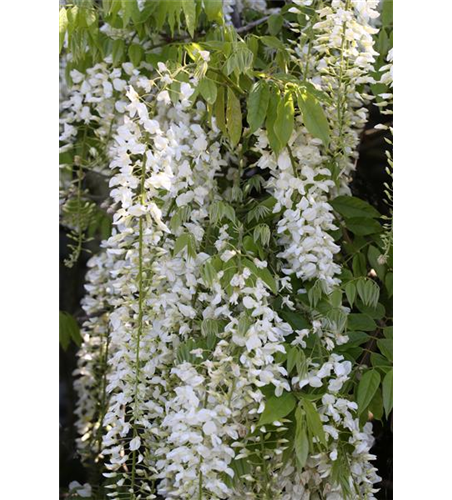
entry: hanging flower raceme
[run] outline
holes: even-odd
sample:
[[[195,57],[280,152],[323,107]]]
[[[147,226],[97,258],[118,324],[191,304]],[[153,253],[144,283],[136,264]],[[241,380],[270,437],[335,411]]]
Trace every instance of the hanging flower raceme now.
[[[294,274],[303,280],[319,279],[328,291],[338,282],[337,275],[340,269],[332,258],[340,249],[330,234],[335,228],[332,208],[328,203],[327,193],[334,186],[330,171],[322,165],[321,141],[310,136],[301,125],[299,129],[294,132],[289,142],[291,153],[284,151],[277,156],[268,151],[268,143],[265,133],[261,131],[255,149],[262,155],[257,164],[260,168],[270,169],[273,178],[267,183],[267,190],[276,200],[274,213],[283,212],[277,223],[278,243],[284,250],[278,255],[288,264],[282,268],[283,273],[289,275]]]
[[[87,283],[85,287],[87,293],[82,302],[82,308],[87,317],[83,324],[82,331],[82,337],[83,341],[77,354],[78,358],[77,369],[73,372],[76,377],[74,384],[78,397],[77,406],[75,412],[78,418],[76,425],[80,437],[77,440],[77,450],[86,461],[97,461],[102,450],[102,438],[103,434],[102,423],[108,404],[106,390],[108,366],[108,359],[111,355],[110,346],[110,334],[109,315],[113,298],[110,286],[110,274],[114,266],[114,257],[103,250],[99,255],[92,257],[88,264],[89,270],[86,277]]]
[[[215,173],[223,164],[217,143],[198,125],[206,109],[201,104],[193,111],[188,111],[193,90],[189,84],[181,84],[181,99],[171,106],[166,89],[157,94],[155,115],[151,119],[147,104],[131,87],[127,94],[131,102],[127,107],[130,116],[118,130],[116,154],[111,166],[116,172],[111,181],[112,197],[120,204],[114,218],[117,231],[109,240],[110,251],[120,253],[125,260],[123,268],[113,281],[113,286],[121,290],[122,304],[111,314],[114,342],[118,347],[113,362],[117,368],[111,375],[108,390],[112,394],[110,410],[104,422],[109,429],[104,440],[105,452],[111,456],[109,469],[116,471],[126,462],[131,468],[131,474],[117,474],[117,485],[126,487],[135,493],[141,492],[151,495],[154,467],[159,448],[165,445],[165,429],[159,423],[163,418],[172,393],[170,371],[179,345],[189,335],[196,312],[192,307],[200,265],[195,254],[204,236],[204,222],[207,216],[209,203],[215,196]]]
[[[314,37],[311,51],[310,80],[329,96],[329,104],[325,109],[331,129],[331,139],[329,147],[335,180],[339,180],[341,193],[349,193],[348,184],[356,163],[358,146],[361,133],[367,120],[368,113],[365,107],[372,98],[365,90],[365,85],[375,82],[372,76],[376,54],[373,36],[379,31],[371,24],[379,15],[377,10],[378,0],[363,1],[359,0],[337,0],[317,11],[317,22],[313,25]]]

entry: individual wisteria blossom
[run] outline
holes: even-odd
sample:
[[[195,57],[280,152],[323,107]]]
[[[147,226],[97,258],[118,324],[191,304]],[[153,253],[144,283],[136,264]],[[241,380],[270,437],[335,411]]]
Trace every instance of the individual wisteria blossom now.
[[[78,482],[74,481],[69,484],[69,490],[71,493],[75,493],[78,497],[85,498],[91,498],[92,492],[92,487],[87,483],[86,483],[82,485]]]

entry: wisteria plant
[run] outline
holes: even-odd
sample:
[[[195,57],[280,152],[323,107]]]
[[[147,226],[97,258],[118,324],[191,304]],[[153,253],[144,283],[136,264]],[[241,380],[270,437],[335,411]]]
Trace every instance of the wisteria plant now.
[[[295,0],[286,3],[257,0],[75,0],[59,7],[61,88],[60,151],[61,222],[70,237],[68,267],[101,242],[89,261],[80,334],[75,318],[60,312],[60,339],[64,348],[73,340],[80,344],[76,374],[78,452],[89,473],[89,484],[70,483],[69,498],[214,500],[219,499],[305,500],[374,499],[380,479],[372,460],[372,420],[390,419],[392,409],[392,218],[353,194],[349,186],[354,174],[362,134],[371,106],[378,106],[388,120],[378,127],[392,132],[392,6],[390,0]],[[389,138],[388,163],[380,168],[393,169]]]

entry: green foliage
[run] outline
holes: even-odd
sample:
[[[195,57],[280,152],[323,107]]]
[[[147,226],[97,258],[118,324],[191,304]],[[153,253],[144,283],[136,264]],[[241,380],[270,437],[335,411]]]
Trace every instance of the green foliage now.
[[[66,351],[69,347],[72,340],[77,346],[81,346],[82,339],[79,327],[77,322],[73,316],[68,313],[63,311],[59,311],[59,341],[62,348]]]
[[[292,93],[286,93],[283,98],[279,100],[276,112],[276,118],[274,124],[274,129],[279,142],[279,146],[282,150],[287,144],[293,131],[294,125],[294,107]]]
[[[67,226],[70,230],[67,235],[69,240],[68,247],[71,252],[69,257],[65,261],[66,267],[72,267],[77,261],[83,249],[83,244],[88,241],[87,232],[90,228],[94,229],[99,223],[99,212],[96,204],[91,201],[83,199],[82,194],[79,190],[76,195],[67,199],[62,208],[62,223]]]
[[[310,435],[318,439],[318,440],[322,445],[326,446],[326,438],[322,422],[316,408],[312,402],[307,399],[303,399],[303,406],[306,416],[306,420],[308,428]]]
[[[217,87],[216,83],[212,80],[208,78],[203,78],[198,85],[198,89],[200,93],[207,103],[212,105],[216,102],[217,96]]]
[[[186,249],[189,257],[194,258],[196,257],[196,243],[195,239],[193,235],[188,233],[184,233],[177,238],[175,243],[174,250],[174,255],[176,255],[182,251],[182,250]]]
[[[295,414],[296,420],[296,432],[294,444],[295,454],[296,452],[297,464],[299,469],[303,469],[306,463],[308,457],[310,445],[307,432],[306,425],[305,415],[301,408],[298,407]]]
[[[299,108],[302,112],[304,124],[310,133],[315,137],[321,139],[324,145],[328,146],[330,138],[329,125],[320,103],[315,96],[311,94],[305,89],[300,89],[297,95]]]
[[[222,12],[222,0],[203,0],[203,2],[206,14],[209,21],[218,22],[222,22],[223,17]]]
[[[383,381],[382,387],[383,389],[383,404],[385,412],[386,418],[388,418],[393,406],[393,370],[391,369],[386,375]]]
[[[267,82],[261,80],[256,82],[251,89],[248,99],[248,109],[247,120],[250,127],[250,133],[253,133],[263,125],[268,108],[270,97],[269,87]]]
[[[248,259],[243,259],[243,265],[247,267],[256,277],[261,279],[275,295],[278,293],[278,287],[276,281],[274,277],[268,268],[258,268],[253,262]]]
[[[370,370],[364,373],[359,383],[357,391],[357,402],[359,410],[359,413],[362,413],[368,406],[372,400],[380,384],[381,378],[380,373],[375,370]]]
[[[260,417],[259,421],[259,425],[266,425],[282,419],[286,417],[292,412],[296,405],[296,398],[290,393],[285,392],[279,397],[275,396],[271,396],[267,401],[263,412]]]
[[[380,217],[379,212],[373,207],[366,202],[358,198],[351,196],[340,196],[329,202],[339,214],[348,219],[363,219],[376,218]]]
[[[67,11],[65,7],[60,8],[59,17],[59,53],[62,50],[65,36],[67,31],[68,24]]]
[[[236,96],[234,91],[230,88],[228,88],[227,97],[227,103],[226,118],[227,128],[232,147],[235,147],[238,143],[240,139],[242,132],[242,118],[240,100]]]

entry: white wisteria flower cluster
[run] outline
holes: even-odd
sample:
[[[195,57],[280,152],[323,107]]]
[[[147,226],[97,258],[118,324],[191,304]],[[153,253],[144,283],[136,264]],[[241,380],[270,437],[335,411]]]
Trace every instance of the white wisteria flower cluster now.
[[[333,0],[318,6],[314,0],[295,0],[291,9],[269,9],[265,1],[227,1],[215,12],[214,5],[202,1],[197,11],[171,5],[161,18],[145,0],[136,3],[136,10],[112,6],[98,35],[110,38],[114,52],[85,70],[76,69],[69,56],[67,72],[72,83],[62,88],[60,135],[64,179],[62,183],[63,208],[70,197],[72,212],[69,226],[75,235],[77,255],[82,247],[82,202],[90,197],[86,174],[101,176],[107,193],[100,206],[113,219],[109,237],[103,239],[99,253],[89,258],[83,305],[82,340],[75,372],[77,448],[85,464],[96,469],[101,480],[91,484],[72,483],[71,494],[89,498],[186,500],[374,500],[379,479],[374,465],[372,425],[361,418],[352,390],[363,370],[343,351],[350,339],[346,324],[354,302],[343,298],[344,261],[341,261],[343,222],[333,208],[335,198],[349,193],[361,133],[367,120],[369,85],[373,83],[378,0]],[[239,38],[231,25],[238,12],[264,15],[276,33],[284,27],[298,37],[286,51],[281,49],[275,36]],[[253,117],[249,109],[245,128],[240,108],[249,89],[258,89],[260,106],[267,113],[270,98],[281,98],[275,118],[282,131],[271,131],[266,117]],[[205,9],[204,22],[215,24],[209,40],[186,43],[184,36],[193,36],[199,11]],[[279,68],[267,72],[265,87],[250,81],[263,75],[254,66],[274,57]],[[146,22],[156,22],[159,31],[168,24],[171,37],[147,33]],[[171,41],[183,13],[187,26],[173,46]],[[382,83],[392,83],[392,63],[383,68]],[[274,137],[289,130],[283,147],[277,150]],[[283,119],[292,105],[292,122],[286,129]],[[384,106],[391,102],[392,94],[382,94]],[[322,129],[322,117],[327,122],[328,141]],[[307,115],[309,108],[317,115],[314,123]],[[293,111],[298,97],[300,112]]]

